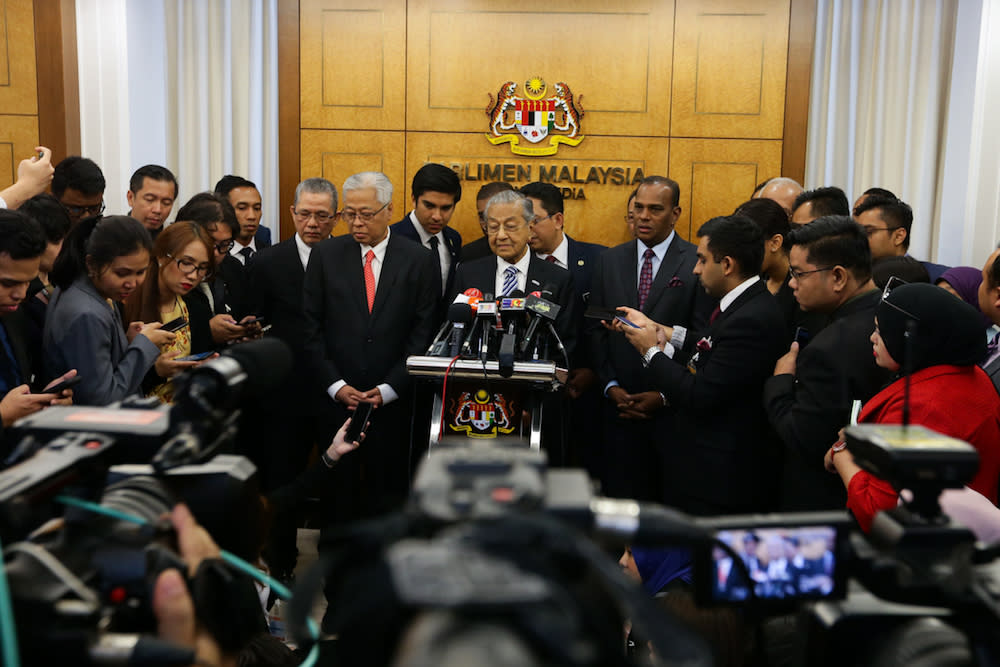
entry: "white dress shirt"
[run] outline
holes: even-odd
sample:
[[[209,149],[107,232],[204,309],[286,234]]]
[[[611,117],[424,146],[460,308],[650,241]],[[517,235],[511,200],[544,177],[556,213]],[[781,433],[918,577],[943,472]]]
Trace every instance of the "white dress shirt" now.
[[[431,250],[430,239],[434,235],[438,240],[438,247],[437,249],[441,271],[441,278],[442,296],[446,287],[451,263],[451,255],[447,247],[444,236],[443,230],[433,235],[428,233],[419,222],[413,210],[409,214],[409,218],[419,237],[422,245]]]
[[[555,264],[561,268],[568,270],[568,243],[566,235],[563,233],[561,242],[550,255],[555,257]],[[550,254],[542,253],[537,253],[537,256],[546,261]]]
[[[495,293],[498,297],[503,293],[504,275],[507,267],[514,266],[518,269],[517,278],[517,289],[524,293],[526,282],[526,277],[530,263],[531,255],[531,251],[526,251],[520,260],[515,264],[510,263],[498,256],[497,259],[497,270],[495,276]]]
[[[248,247],[254,251],[254,255],[258,251],[255,244],[255,238],[251,238],[250,243],[244,245],[234,238],[234,245],[230,250],[230,254],[243,264],[246,265],[246,257],[241,252],[242,249]]]

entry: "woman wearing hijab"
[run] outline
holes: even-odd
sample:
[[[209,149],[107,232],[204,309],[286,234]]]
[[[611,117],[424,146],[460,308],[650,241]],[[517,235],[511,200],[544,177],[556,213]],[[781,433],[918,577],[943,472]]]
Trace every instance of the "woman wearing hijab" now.
[[[871,337],[876,363],[883,368],[910,374],[910,422],[968,442],[979,451],[980,461],[978,472],[968,486],[996,504],[1000,469],[1000,397],[989,378],[977,364],[985,356],[986,346],[979,312],[944,290],[930,284],[910,284],[895,288],[876,308],[875,329]],[[868,530],[876,512],[896,506],[898,493],[889,483],[861,470],[849,455],[843,454],[844,442],[838,442],[826,454],[827,469],[840,475],[847,488],[848,506],[864,530]],[[901,376],[866,403],[859,416],[859,423],[900,424],[903,416],[905,379]],[[910,342],[906,341],[907,327],[911,329]]]

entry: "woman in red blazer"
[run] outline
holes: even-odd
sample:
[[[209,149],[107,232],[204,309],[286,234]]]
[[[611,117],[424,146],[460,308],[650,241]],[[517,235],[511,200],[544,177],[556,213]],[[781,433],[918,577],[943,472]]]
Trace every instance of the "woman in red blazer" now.
[[[1000,477],[1000,398],[990,379],[978,365],[986,353],[980,315],[968,305],[944,290],[928,284],[908,284],[897,288],[884,298],[876,310],[875,328],[871,338],[877,365],[898,372],[907,354],[911,355],[907,369],[910,373],[910,422],[968,442],[979,451],[980,468],[968,486],[996,504]],[[844,442],[838,442],[826,454],[827,469],[840,475],[847,488],[847,505],[866,532],[876,512],[896,506],[898,493],[889,483],[860,469],[843,449]],[[905,379],[901,376],[867,402],[859,415],[860,423],[902,424]],[[911,341],[907,350],[906,333],[908,325],[912,327]]]

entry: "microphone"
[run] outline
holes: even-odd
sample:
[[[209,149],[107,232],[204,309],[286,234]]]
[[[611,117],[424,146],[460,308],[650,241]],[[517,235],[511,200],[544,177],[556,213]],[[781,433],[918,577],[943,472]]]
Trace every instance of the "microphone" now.
[[[448,314],[448,319],[452,324],[452,328],[450,344],[450,357],[456,357],[460,355],[461,344],[465,326],[473,317],[473,309],[468,303],[454,303],[449,307]]]
[[[552,295],[551,289],[547,286],[540,292],[533,292],[525,299],[525,308],[534,315],[530,323],[520,348],[522,356],[526,353],[535,337],[538,328],[543,321],[554,322],[561,310],[562,306],[546,299],[543,295]]]
[[[425,354],[428,356],[445,356],[448,351],[448,344],[445,339],[447,331],[452,327],[453,323],[450,317],[446,317],[433,339]],[[451,304],[469,304],[474,312],[483,294],[476,288],[470,288],[461,293],[457,294]]]
[[[466,344],[470,342],[477,327],[482,326],[479,343],[479,352],[478,356],[485,362],[488,352],[492,333],[496,326],[497,318],[497,305],[493,293],[487,292],[483,297],[482,301],[478,305],[475,322],[466,340]]]

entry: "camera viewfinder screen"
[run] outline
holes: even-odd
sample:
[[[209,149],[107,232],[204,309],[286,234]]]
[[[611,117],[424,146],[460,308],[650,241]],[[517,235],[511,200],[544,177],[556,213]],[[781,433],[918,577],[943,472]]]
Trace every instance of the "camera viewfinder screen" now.
[[[712,556],[714,575],[711,589],[713,599],[720,601],[739,601],[751,598],[751,589],[757,598],[776,600],[817,599],[831,596],[835,589],[837,569],[836,528],[829,526],[797,526],[718,531],[716,538],[730,547],[746,567],[749,580],[732,557],[717,545],[713,547]]]

